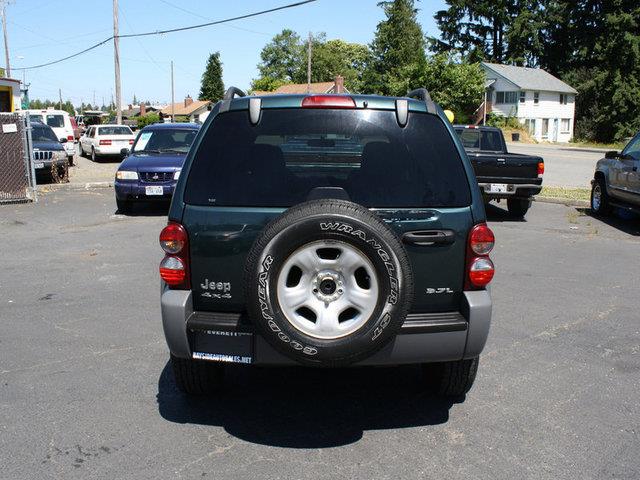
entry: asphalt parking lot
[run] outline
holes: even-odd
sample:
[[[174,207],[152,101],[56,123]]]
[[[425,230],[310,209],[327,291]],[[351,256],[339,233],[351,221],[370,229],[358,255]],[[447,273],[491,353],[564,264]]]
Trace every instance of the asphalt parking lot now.
[[[421,389],[416,367],[331,370],[233,368],[227,372],[227,392],[204,399],[188,399],[177,392],[168,368],[168,356],[160,323],[157,235],[166,221],[162,209],[143,209],[129,217],[116,215],[112,189],[46,192],[37,204],[0,206],[0,240],[3,246],[0,286],[0,478],[7,479],[163,479],[167,478],[284,479],[296,478],[463,479],[635,479],[640,478],[640,337],[638,281],[640,221],[600,220],[577,208],[535,202],[525,222],[509,220],[503,209],[490,208],[490,223],[498,238],[494,258],[498,270],[492,287],[494,306],[492,330],[475,385],[463,404],[439,401]]]

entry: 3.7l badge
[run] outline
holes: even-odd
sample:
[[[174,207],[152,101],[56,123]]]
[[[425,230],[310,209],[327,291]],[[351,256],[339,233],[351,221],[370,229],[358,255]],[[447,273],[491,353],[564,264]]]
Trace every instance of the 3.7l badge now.
[[[441,287],[439,288],[427,288],[426,291],[427,294],[451,294],[455,292],[450,288],[446,287]]]

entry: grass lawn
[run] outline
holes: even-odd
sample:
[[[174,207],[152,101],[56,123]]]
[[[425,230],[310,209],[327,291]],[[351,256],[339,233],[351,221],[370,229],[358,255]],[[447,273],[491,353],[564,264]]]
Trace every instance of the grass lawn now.
[[[590,189],[582,188],[554,187],[543,186],[540,196],[547,197],[564,199],[577,200],[590,200]]]

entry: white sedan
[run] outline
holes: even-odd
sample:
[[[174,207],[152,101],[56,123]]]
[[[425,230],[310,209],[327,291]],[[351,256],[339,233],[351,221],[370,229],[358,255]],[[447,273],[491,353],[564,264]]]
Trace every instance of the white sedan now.
[[[95,125],[89,127],[79,141],[80,156],[89,155],[94,162],[97,157],[114,156],[123,157],[122,150],[129,149],[134,142],[135,135],[128,126],[120,125]]]

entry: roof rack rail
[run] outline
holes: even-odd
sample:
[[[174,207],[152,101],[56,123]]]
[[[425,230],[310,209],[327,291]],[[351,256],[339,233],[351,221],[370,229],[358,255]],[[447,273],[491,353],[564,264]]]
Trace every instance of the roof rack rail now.
[[[223,97],[223,100],[232,100],[236,95],[240,97],[245,97],[246,93],[242,90],[236,87],[232,86],[226,90],[226,91]]]
[[[427,89],[425,88],[418,88],[408,92],[406,96],[410,98],[415,98],[419,100],[428,101],[432,101],[431,97]]]
[[[236,95],[239,97],[246,97],[246,93],[242,90],[236,87],[231,86],[227,89],[220,103],[219,112],[223,113],[229,110],[232,101]]]
[[[430,94],[426,88],[418,88],[408,92],[406,96],[410,98],[414,98],[426,102],[427,112],[431,114],[436,114],[437,112],[435,104],[432,100]]]

